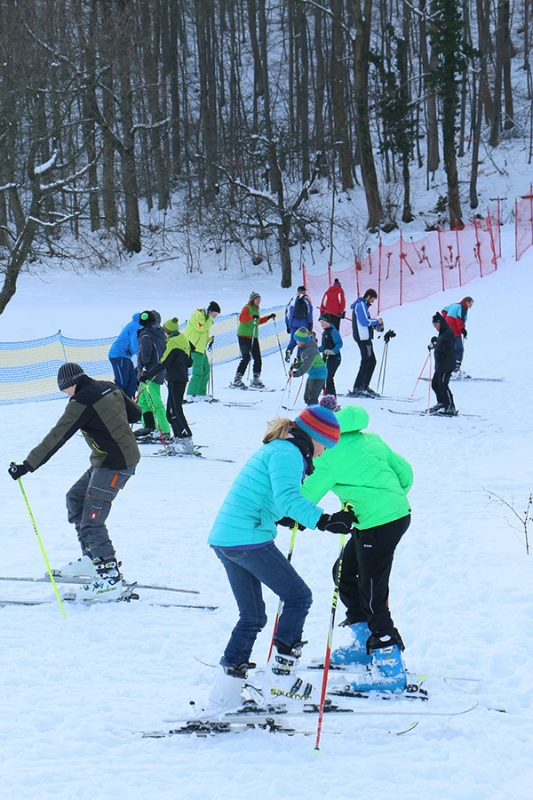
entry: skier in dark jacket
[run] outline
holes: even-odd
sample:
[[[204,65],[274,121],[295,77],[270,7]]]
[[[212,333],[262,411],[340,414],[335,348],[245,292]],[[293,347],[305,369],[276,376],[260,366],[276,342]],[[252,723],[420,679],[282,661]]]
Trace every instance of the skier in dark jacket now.
[[[166,346],[166,335],[160,324],[161,320],[158,311],[143,311],[140,316],[141,327],[138,336],[137,374],[139,381],[144,373],[149,371],[160,361]],[[153,378],[139,394],[138,401],[143,413],[143,427],[134,433],[138,440],[146,439],[150,440],[157,426],[159,432],[164,436],[168,437],[170,433],[170,428],[165,408],[161,398],[161,388],[166,374],[163,371]]]
[[[78,430],[82,432],[91,450],[91,466],[67,492],[66,501],[69,521],[75,525],[84,558],[61,570],[62,575],[86,577],[90,583],[81,590],[81,600],[116,600],[122,592],[122,579],[114,548],[105,525],[113,500],[134,473],[141,456],[129,423],[140,421],[142,411],[126,394],[113,383],[89,378],[78,364],[67,362],[60,367],[57,380],[59,389],[70,397],[67,407],[54,427],[29,454],[22,464],[12,464],[9,469],[10,476],[16,480],[29,472],[33,472],[47,462]]]
[[[452,393],[449,387],[449,383],[452,373],[455,368],[455,337],[453,332],[442,315],[438,311],[432,318],[433,324],[438,333],[437,337],[432,337],[428,350],[434,350],[435,361],[432,388],[436,395],[437,403],[428,410],[429,413],[437,413],[447,416],[456,416],[457,414]]]
[[[188,369],[192,364],[189,341],[179,330],[179,321],[176,316],[163,323],[163,328],[166,338],[166,346],[160,361],[153,367],[141,376],[141,382],[145,383],[166,370],[168,390],[167,415],[174,433],[175,443],[167,448],[169,455],[194,455],[194,446],[191,431],[183,411],[183,400],[188,380]]]
[[[372,318],[370,314],[370,307],[377,298],[377,291],[371,288],[366,291],[363,297],[358,298],[351,306],[352,312],[352,329],[353,337],[359,347],[361,355],[361,361],[359,370],[355,380],[353,389],[346,394],[350,397],[365,397],[374,398],[379,395],[369,387],[376,365],[376,360],[373,348],[374,328],[380,332],[384,331],[384,324],[381,317]]]

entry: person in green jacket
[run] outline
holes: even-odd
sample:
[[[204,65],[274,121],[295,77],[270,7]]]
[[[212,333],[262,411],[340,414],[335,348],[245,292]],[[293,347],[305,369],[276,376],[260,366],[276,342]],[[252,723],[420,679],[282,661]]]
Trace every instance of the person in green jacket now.
[[[202,398],[208,400],[213,398],[207,395],[207,387],[210,375],[210,366],[206,351],[211,349],[215,338],[209,333],[214,320],[222,310],[217,302],[211,301],[206,309],[197,309],[191,316],[183,333],[191,345],[191,355],[193,363],[191,376],[186,393],[192,399],[197,400]]]
[[[332,652],[331,665],[362,665],[366,670],[352,682],[352,691],[370,691],[374,689],[390,691],[403,690],[407,683],[402,659],[403,641],[395,626],[388,607],[389,581],[395,549],[410,524],[410,507],[406,496],[413,483],[413,470],[405,458],[394,452],[377,434],[361,432],[369,423],[368,412],[360,406],[349,405],[336,414],[342,432],[337,446],[323,455],[315,464],[315,471],[306,479],[301,491],[305,497],[316,503],[330,490],[337,495],[343,504],[350,503],[356,516],[355,529],[344,549],[338,593],[347,610],[345,625],[350,626],[354,637],[353,645]],[[338,560],[332,573],[337,576]]]
[[[253,379],[250,386],[255,389],[264,389],[265,386],[261,379],[262,362],[258,333],[259,326],[276,318],[275,312],[261,317],[259,308],[261,297],[257,292],[252,292],[248,302],[243,308],[239,316],[239,322],[237,333],[241,356],[241,360],[237,368],[234,380],[231,386],[235,388],[248,389],[243,380],[244,375],[252,357],[253,359]]]
[[[143,384],[150,380],[166,369],[166,375],[168,392],[167,407],[167,415],[174,434],[175,440],[174,444],[167,446],[168,455],[194,455],[194,445],[191,431],[183,411],[183,399],[188,379],[188,369],[192,363],[190,356],[190,346],[188,340],[179,330],[179,321],[176,316],[163,323],[163,329],[167,338],[166,347],[159,362],[139,378]]]

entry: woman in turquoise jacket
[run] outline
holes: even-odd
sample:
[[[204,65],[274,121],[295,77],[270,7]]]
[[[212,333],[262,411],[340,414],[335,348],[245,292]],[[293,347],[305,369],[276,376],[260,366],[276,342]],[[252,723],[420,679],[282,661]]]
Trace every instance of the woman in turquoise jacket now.
[[[340,435],[339,425],[333,412],[317,405],[306,408],[293,422],[284,418],[277,418],[270,424],[263,440],[264,444],[248,461],[237,476],[216,518],[208,541],[225,568],[239,611],[239,618],[220,661],[221,668],[210,694],[210,713],[227,710],[240,704],[240,693],[249,669],[255,666],[248,661],[258,633],[265,627],[267,620],[262,593],[262,584],[268,586],[284,602],[274,641],[274,655],[263,685],[263,692],[277,697],[303,699],[308,696],[312,687],[295,690],[295,671],[301,654],[303,625],[312,602],[311,591],[286,558],[273,543],[277,533],[277,523],[293,525],[295,520],[303,527],[334,532],[347,532],[351,527],[354,515],[349,511],[341,511],[330,515],[301,495],[300,488],[304,477],[313,471],[313,459],[335,445]]]
[[[338,594],[347,609],[346,625],[351,627],[355,639],[352,646],[335,651],[330,659],[333,665],[359,664],[376,666],[379,670],[364,676],[362,681],[354,680],[353,691],[367,691],[373,688],[396,690],[405,688],[406,680],[401,654],[404,647],[401,637],[394,624],[388,607],[389,581],[395,549],[410,524],[410,507],[406,496],[413,482],[413,473],[408,461],[393,451],[377,434],[361,432],[369,423],[368,411],[359,406],[347,406],[336,415],[341,429],[340,440],[334,451],[329,452],[316,464],[313,474],[306,478],[301,494],[316,503],[330,490],[344,503],[351,503],[356,517],[355,528],[344,550]],[[334,577],[337,572],[337,563],[334,568]]]

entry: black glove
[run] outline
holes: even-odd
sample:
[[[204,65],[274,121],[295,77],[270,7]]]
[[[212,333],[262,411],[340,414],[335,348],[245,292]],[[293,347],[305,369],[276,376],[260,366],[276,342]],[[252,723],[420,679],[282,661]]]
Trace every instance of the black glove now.
[[[268,319],[274,320],[276,319],[276,315],[274,312],[272,313],[268,316]]]
[[[25,462],[20,464],[11,463],[8,469],[10,476],[15,480],[17,480],[28,473],[29,469]]]
[[[465,339],[467,338],[467,332],[466,328],[463,328],[462,330],[462,334]]]
[[[208,342],[206,349],[208,351],[212,351],[214,343],[214,338]]]
[[[284,527],[293,528],[296,523],[292,518],[288,517],[284,517],[276,522],[276,524]],[[302,531],[305,530],[305,526],[298,523],[298,530]]]
[[[150,379],[151,378],[148,378],[146,374],[145,375],[141,375],[139,379],[139,382],[145,384],[143,383],[147,383]]]
[[[320,518],[316,526],[318,530],[342,534],[348,533],[351,530],[353,523],[358,520],[352,510],[342,510],[331,514],[323,514]]]
[[[341,319],[345,319],[346,315],[346,313],[344,310],[341,315]]]

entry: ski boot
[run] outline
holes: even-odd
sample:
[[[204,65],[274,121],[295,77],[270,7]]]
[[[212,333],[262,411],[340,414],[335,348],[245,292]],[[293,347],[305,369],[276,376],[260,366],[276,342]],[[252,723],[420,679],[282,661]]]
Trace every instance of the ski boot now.
[[[123,591],[122,576],[120,572],[119,565],[115,557],[107,559],[97,558],[93,559],[93,563],[97,574],[96,578],[91,583],[84,586],[77,596],[77,600],[106,602],[120,600]]]
[[[251,388],[260,389],[264,389],[266,388],[264,383],[263,383],[261,379],[260,374],[254,374],[252,382],[251,381],[250,386]]]
[[[366,622],[358,622],[350,625],[349,626],[353,635],[353,641],[350,645],[336,649],[331,653],[330,662],[331,666],[371,665],[372,661],[372,656],[367,653],[367,641],[370,636],[370,631]]]
[[[234,381],[230,384],[230,388],[248,389],[246,385],[243,380],[243,376],[239,373],[237,372],[235,376]]]
[[[167,449],[170,455],[194,455],[194,446],[192,436],[187,437],[176,438],[173,444],[170,444]]]
[[[246,680],[248,676],[248,670],[257,666],[252,663],[244,663],[236,667],[220,666],[215,682],[210,691],[207,707],[205,711],[205,717],[212,718],[222,715],[226,712],[234,710],[240,707],[243,703],[242,692]]]
[[[356,679],[349,684],[351,691],[367,693],[376,690],[383,692],[402,692],[407,684],[407,678],[402,658],[403,642],[398,631],[394,628],[389,635],[371,634],[366,643],[367,652],[373,660],[366,675],[360,679]]]
[[[314,687],[309,683],[304,682],[297,674],[298,665],[301,657],[302,648],[306,642],[296,642],[290,647],[275,641],[275,647],[264,677],[262,691],[265,702],[271,702],[275,700],[309,702],[312,698]]]
[[[438,403],[433,406],[427,409],[425,413],[431,414],[435,414],[444,408],[444,404],[440,403]]]
[[[53,570],[53,574],[57,577],[61,577],[86,578],[90,580],[97,577],[97,573],[93,562],[89,555],[84,555],[83,557],[73,562],[70,562],[57,570]]]

